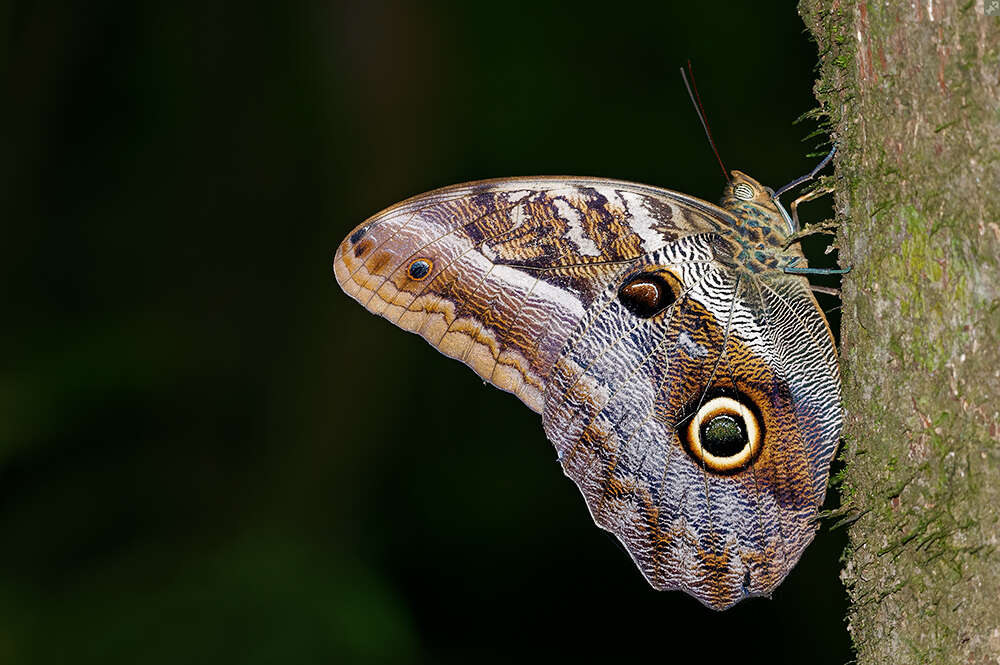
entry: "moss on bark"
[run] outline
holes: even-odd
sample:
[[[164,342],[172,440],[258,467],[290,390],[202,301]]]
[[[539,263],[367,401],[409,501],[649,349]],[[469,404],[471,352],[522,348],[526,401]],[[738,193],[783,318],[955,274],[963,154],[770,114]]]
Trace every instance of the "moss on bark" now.
[[[848,619],[859,663],[1000,663],[1000,18],[985,17],[982,0],[971,2],[844,3],[838,0],[802,0],[799,10],[820,48],[820,75],[815,90],[839,150],[835,165],[841,262],[854,268],[843,285],[842,362],[846,410],[842,504],[852,520],[842,576],[853,602]]]

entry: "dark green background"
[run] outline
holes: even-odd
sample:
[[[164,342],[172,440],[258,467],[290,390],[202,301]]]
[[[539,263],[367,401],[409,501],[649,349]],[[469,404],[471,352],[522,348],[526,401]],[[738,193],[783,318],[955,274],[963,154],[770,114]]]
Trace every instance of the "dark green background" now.
[[[593,526],[578,491],[562,474],[536,415],[421,341],[368,314],[337,288],[330,269],[333,250],[349,230],[378,209],[430,188],[483,177],[543,174],[601,175],[658,184],[715,200],[723,182],[676,70],[692,57],[705,105],[726,162],[775,187],[809,170],[818,141],[801,142],[816,125],[791,123],[815,105],[811,91],[816,52],[790,2],[690,3],[120,2],[14,3],[0,14],[8,37],[3,157],[3,352],[0,358],[0,658],[1,663],[469,663],[532,661],[843,663],[850,658],[838,561],[843,535],[825,528],[772,600],[749,601],[720,615],[682,594],[652,592],[612,537]],[[826,216],[822,204],[803,208],[807,220]]]

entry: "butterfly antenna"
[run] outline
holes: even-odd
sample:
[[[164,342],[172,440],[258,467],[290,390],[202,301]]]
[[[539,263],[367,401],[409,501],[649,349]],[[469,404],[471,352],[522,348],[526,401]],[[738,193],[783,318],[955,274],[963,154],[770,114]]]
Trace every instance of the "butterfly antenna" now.
[[[826,167],[833,158],[836,152],[836,146],[834,146],[826,156],[810,173],[800,177],[780,188],[774,193],[773,198],[777,199],[781,195],[785,192],[797,186],[814,178],[819,171]]]
[[[723,172],[726,182],[730,181],[730,177],[722,161],[711,134],[704,110],[700,100],[694,80],[693,68],[690,60],[688,60],[687,67],[691,76],[691,82],[689,83],[687,75],[683,66],[680,70],[683,80],[688,92],[713,151]]]

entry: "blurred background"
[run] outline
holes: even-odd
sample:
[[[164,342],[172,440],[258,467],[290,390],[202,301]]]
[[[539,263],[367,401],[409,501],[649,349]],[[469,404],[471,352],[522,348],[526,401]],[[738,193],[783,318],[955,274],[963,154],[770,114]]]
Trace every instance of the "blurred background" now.
[[[669,662],[693,656],[707,661],[845,663],[850,657],[838,563],[844,535],[825,526],[773,600],[755,599],[719,615],[680,593],[653,592],[614,539],[593,525],[578,491],[561,472],[537,415],[421,341],[370,315],[340,291],[330,273],[333,250],[354,225],[398,200],[438,186],[487,177],[546,174],[600,175],[660,185],[716,201],[724,183],[677,72],[689,57],[725,163],[776,187],[810,170],[823,139],[803,140],[817,125],[793,121],[816,105],[811,93],[817,54],[791,2],[688,3],[420,2],[92,2],[9,4],[0,14],[7,37],[2,168],[3,230],[0,403],[0,663],[489,663],[551,661]],[[805,221],[829,217],[829,202],[802,207]]]

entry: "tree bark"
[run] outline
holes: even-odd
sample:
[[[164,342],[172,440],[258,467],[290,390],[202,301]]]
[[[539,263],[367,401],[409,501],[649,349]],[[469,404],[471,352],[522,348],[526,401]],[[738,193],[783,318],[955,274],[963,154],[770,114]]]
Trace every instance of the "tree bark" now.
[[[846,418],[842,456],[846,463],[841,486],[842,511],[851,525],[842,578],[850,594],[849,627],[860,664],[917,663],[1000,663],[1000,285],[1000,17],[985,16],[983,1],[930,0],[846,3],[839,0],[802,0],[799,10],[820,48],[820,76],[815,90],[838,150],[835,177],[841,263],[853,269],[844,281],[841,353]]]

